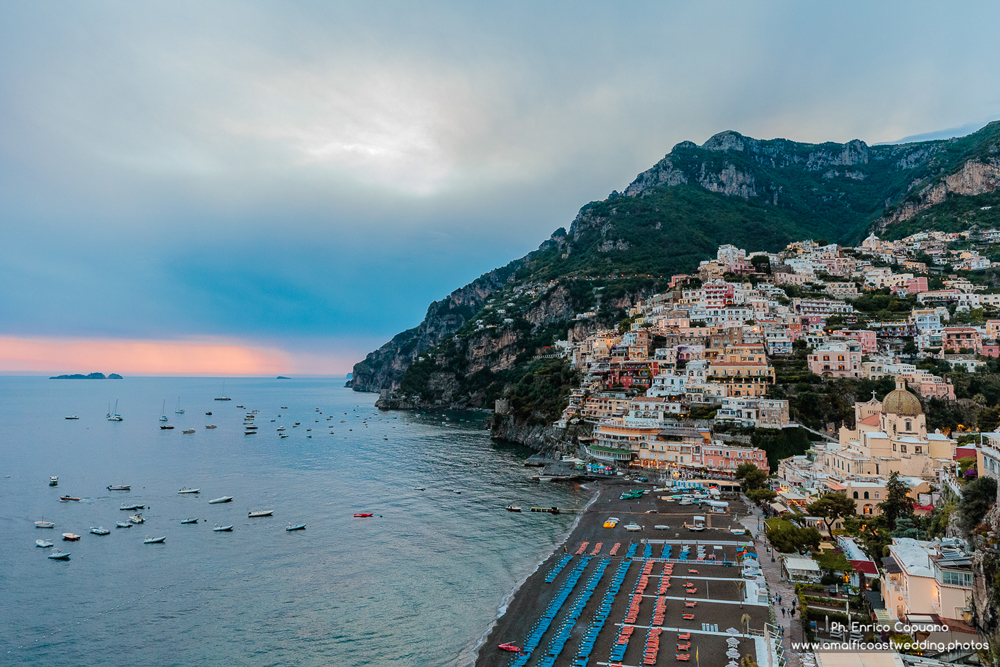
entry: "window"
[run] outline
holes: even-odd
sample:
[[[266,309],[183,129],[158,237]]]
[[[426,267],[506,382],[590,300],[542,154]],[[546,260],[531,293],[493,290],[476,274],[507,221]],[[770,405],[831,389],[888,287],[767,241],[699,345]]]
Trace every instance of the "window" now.
[[[854,491],[853,494],[853,498],[855,499],[859,499],[859,493],[856,491]]]
[[[907,448],[905,444],[901,444],[903,445],[900,445],[900,449],[901,453],[907,453]]]
[[[909,420],[907,420],[905,424],[905,429],[906,431],[910,431],[912,430],[911,421]]]
[[[880,492],[876,491],[874,495],[875,500],[876,499],[880,499]]]
[[[869,499],[869,493],[870,492],[866,491],[864,493],[864,499]]]

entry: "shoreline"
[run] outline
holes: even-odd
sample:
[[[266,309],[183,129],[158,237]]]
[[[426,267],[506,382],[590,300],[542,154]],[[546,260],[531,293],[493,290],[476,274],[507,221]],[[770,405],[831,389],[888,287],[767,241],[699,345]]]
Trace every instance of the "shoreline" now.
[[[472,660],[468,665],[472,667],[478,663],[481,649],[485,646],[490,635],[495,629],[500,620],[505,616],[512,602],[530,578],[536,574],[547,561],[557,554],[559,546],[566,546],[572,536],[577,529],[582,519],[592,506],[601,496],[600,488],[595,488],[592,496],[570,526],[561,541],[557,543],[552,551],[540,558],[533,569],[517,582],[508,593],[503,596],[494,618],[477,640],[471,652]],[[581,484],[581,488],[588,488],[585,484]]]

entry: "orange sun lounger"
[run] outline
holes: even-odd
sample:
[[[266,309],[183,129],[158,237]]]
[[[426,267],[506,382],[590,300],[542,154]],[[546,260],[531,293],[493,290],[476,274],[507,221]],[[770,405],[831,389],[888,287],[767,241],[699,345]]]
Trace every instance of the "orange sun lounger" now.
[[[685,640],[690,639],[691,635],[690,633],[679,633],[678,635],[678,639],[680,639]]]
[[[679,653],[675,655],[677,661],[689,661],[690,657],[689,654],[679,654]]]
[[[694,620],[694,614],[683,614],[681,619],[688,620]]]

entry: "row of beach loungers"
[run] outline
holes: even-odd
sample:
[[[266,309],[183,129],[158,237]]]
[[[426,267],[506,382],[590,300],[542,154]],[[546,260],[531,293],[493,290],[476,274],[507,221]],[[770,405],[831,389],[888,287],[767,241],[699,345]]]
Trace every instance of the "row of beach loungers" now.
[[[589,579],[580,595],[576,598],[569,612],[558,629],[551,641],[545,655],[538,662],[539,667],[552,667],[564,648],[571,635],[572,630],[594,592],[610,562],[610,558],[602,558]]]
[[[610,614],[615,597],[618,593],[631,564],[631,560],[621,560],[613,576],[610,584],[598,608],[594,618],[581,640],[581,644],[573,663],[573,667],[586,667],[597,640],[598,636]]]
[[[531,629],[521,651],[511,663],[512,667],[524,667],[530,659],[532,653],[539,645],[542,637],[549,628],[559,612],[562,606],[571,594],[591,559],[589,556],[583,556],[580,561],[567,577],[562,587],[550,603],[540,618]]]

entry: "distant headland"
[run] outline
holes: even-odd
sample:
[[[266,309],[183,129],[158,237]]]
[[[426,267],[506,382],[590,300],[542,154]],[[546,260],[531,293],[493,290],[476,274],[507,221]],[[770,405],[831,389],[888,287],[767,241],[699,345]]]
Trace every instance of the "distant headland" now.
[[[123,379],[123,377],[116,373],[112,373],[106,376],[102,373],[96,372],[95,373],[85,374],[72,374],[53,376],[48,379]]]
[[[275,379],[282,380],[287,380],[291,379],[291,378],[284,376],[277,376],[277,378]]]

